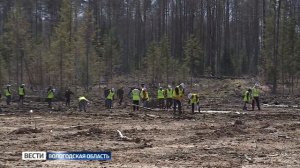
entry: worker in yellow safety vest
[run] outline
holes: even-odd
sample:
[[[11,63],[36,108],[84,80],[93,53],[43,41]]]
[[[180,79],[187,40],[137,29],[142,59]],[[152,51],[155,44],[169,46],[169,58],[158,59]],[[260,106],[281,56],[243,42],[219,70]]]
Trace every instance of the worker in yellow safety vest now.
[[[173,104],[174,116],[176,113],[176,108],[178,107],[179,114],[182,114],[182,100],[184,96],[184,85],[182,82],[180,85],[176,86],[173,92]]]
[[[23,105],[25,96],[25,84],[21,84],[23,85],[20,85],[18,90],[19,96],[19,102],[22,106]]]
[[[149,94],[146,88],[142,88],[142,90],[140,94],[142,105],[143,103],[143,107],[147,107],[148,106],[149,98]]]
[[[167,96],[166,104],[166,108],[169,109],[172,107],[173,101],[173,89],[171,85],[168,85],[168,89],[166,89],[166,98]]]
[[[85,113],[86,111],[86,107],[88,102],[88,98],[87,100],[84,96],[80,96],[78,99],[79,103],[79,110],[81,113],[82,109]]]
[[[164,95],[164,91],[162,87],[160,87],[157,92],[157,96],[158,104],[159,108],[162,109],[164,108],[164,100],[165,96]]]
[[[243,100],[244,102],[243,110],[247,110],[247,105],[248,103],[252,103],[252,90],[250,89],[248,89],[244,94]]]
[[[253,99],[252,102],[252,110],[254,110],[255,106],[255,102],[258,108],[258,110],[261,110],[260,106],[259,95],[260,94],[259,89],[257,84],[253,87],[252,92]]]
[[[4,90],[4,94],[6,98],[6,101],[7,105],[10,105],[11,99],[11,95],[12,95],[10,90],[10,86],[12,85],[7,85],[5,89]]]
[[[106,98],[107,100],[107,108],[110,109],[112,108],[112,103],[114,98],[115,92],[113,91],[115,91],[113,87],[112,89],[110,89]]]
[[[199,112],[200,112],[199,98],[198,94],[193,93],[189,95],[191,96],[189,97],[191,106],[192,106],[192,112],[194,115],[195,107],[196,105]]]
[[[131,92],[132,93],[130,93],[132,98],[133,104],[133,111],[137,111],[136,110],[138,111],[139,109],[140,97],[140,93],[139,88],[138,90],[136,86]]]
[[[49,88],[47,90],[47,95],[48,107],[51,108],[52,108],[52,102],[54,98],[54,91],[52,87],[53,86],[49,86]]]

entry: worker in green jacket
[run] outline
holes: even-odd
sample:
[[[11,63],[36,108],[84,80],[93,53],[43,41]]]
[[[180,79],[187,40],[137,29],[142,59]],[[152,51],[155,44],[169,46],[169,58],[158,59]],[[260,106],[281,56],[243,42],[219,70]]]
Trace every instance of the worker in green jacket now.
[[[7,105],[10,105],[11,99],[12,94],[10,88],[11,85],[7,85],[5,89],[4,90],[4,94],[6,98],[6,101]]]
[[[255,102],[258,108],[258,110],[261,110],[260,106],[259,95],[259,93],[260,95],[259,90],[257,83],[252,90],[252,94],[253,98],[252,103],[252,110],[254,110],[255,106]]]
[[[19,97],[19,102],[22,106],[23,105],[25,96],[25,84],[21,84],[19,87],[18,91]]]
[[[244,105],[243,110],[247,110],[247,105],[248,103],[252,103],[252,91],[253,90],[249,89],[244,93],[243,102],[244,100]]]
[[[110,109],[112,108],[112,104],[114,103],[112,103],[114,98],[115,92],[113,91],[115,91],[113,87],[112,89],[110,89],[106,98],[107,104],[107,108]]]
[[[168,85],[168,89],[166,89],[166,99],[167,97],[166,103],[166,107],[167,109],[171,109],[172,108],[173,100],[173,89],[171,85]]]
[[[133,103],[133,111],[137,111],[136,110],[138,111],[139,109],[140,97],[140,93],[139,88],[138,90],[136,86],[131,92],[131,95]]]
[[[165,92],[162,87],[160,87],[157,92],[157,97],[159,108],[162,109],[164,108],[164,104]]]
[[[78,98],[79,102],[79,110],[81,113],[82,109],[85,113],[86,111],[87,104],[89,100],[84,97],[85,96],[81,96]]]
[[[47,95],[48,107],[51,108],[52,108],[52,102],[54,98],[54,91],[52,87],[53,86],[49,86],[49,88],[47,90]]]

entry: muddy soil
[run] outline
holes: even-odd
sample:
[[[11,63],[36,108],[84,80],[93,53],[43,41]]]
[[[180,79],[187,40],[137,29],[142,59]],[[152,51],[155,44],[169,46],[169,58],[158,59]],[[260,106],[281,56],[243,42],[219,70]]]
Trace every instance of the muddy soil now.
[[[20,108],[15,102],[9,107],[2,105],[4,112],[0,113],[0,167],[79,167],[183,167],[214,167],[221,168],[242,167],[247,168],[268,167],[272,168],[281,167],[300,167],[300,108],[263,107],[263,111],[241,111],[239,105],[225,106],[219,105],[213,109],[208,106],[202,108],[203,112],[192,115],[187,108],[185,114],[181,116],[175,116],[169,111],[146,111],[132,112],[129,106],[116,107],[111,110],[106,110],[101,105],[91,104],[87,112],[78,112],[75,104],[70,110],[57,104],[55,109],[49,110],[45,102],[27,104]],[[21,151],[112,151],[112,161],[22,161],[21,156]],[[117,130],[131,139],[125,140],[119,137]],[[33,113],[28,112],[33,108]]]

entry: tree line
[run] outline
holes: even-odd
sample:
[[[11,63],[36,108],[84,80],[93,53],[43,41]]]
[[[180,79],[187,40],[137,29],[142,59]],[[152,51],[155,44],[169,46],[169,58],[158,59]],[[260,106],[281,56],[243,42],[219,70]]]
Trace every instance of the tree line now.
[[[205,75],[216,76],[259,76],[267,83],[271,84],[275,94],[279,83],[288,85],[292,94],[298,81],[300,68],[300,2],[296,0],[156,0],[15,0],[2,0],[0,4],[0,84],[15,82],[19,84],[26,82],[33,86],[44,87],[50,84],[56,84],[61,88],[72,85],[88,87],[102,80],[109,81],[120,75],[134,75],[149,81],[165,83],[178,80],[184,80]]]

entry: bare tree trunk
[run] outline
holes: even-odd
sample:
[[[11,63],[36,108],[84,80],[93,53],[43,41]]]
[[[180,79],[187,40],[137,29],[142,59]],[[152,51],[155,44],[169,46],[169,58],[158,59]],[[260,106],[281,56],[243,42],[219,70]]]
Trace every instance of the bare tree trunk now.
[[[294,95],[294,75],[292,75],[292,79],[291,83],[292,87],[292,95]]]
[[[278,67],[278,56],[279,38],[280,20],[281,1],[282,0],[275,0],[275,11],[276,15],[275,19],[275,37],[274,50],[273,63],[274,69],[273,84],[272,93],[276,94],[277,89],[277,85]]]
[[[20,61],[21,61],[20,66],[21,71],[20,74],[20,83],[23,83],[23,67],[24,57],[24,53],[23,49],[20,49],[20,58],[21,56]]]
[[[16,56],[16,72],[17,70],[16,75],[17,85],[19,85],[19,53],[17,53]]]
[[[37,43],[38,31],[38,0],[36,0],[35,3],[36,8],[35,9],[35,40]]]
[[[60,88],[62,91],[63,83],[63,47],[62,40],[60,40],[60,52],[59,57],[60,61],[59,59],[59,63],[60,75],[59,73],[60,77]]]
[[[254,25],[253,34],[253,43],[254,49],[252,67],[251,66],[253,74],[258,74],[258,62],[260,53],[259,46],[259,32],[260,27],[259,22],[259,1],[261,0],[255,0],[254,4],[254,10],[253,27]]]
[[[40,47],[39,52],[39,61],[40,73],[39,71],[40,77],[40,84],[41,88],[44,88],[44,80],[43,65],[43,59],[42,54],[42,50]]]
[[[89,57],[89,51],[90,45],[89,40],[86,45],[86,91],[89,91],[89,63],[90,57],[89,59],[90,55]]]
[[[284,65],[282,65],[281,68],[281,76],[282,80],[281,78],[282,82],[282,96],[284,96],[285,92],[285,88],[284,90],[285,86],[284,88],[285,84],[285,78],[284,69]],[[283,54],[281,56],[281,64],[283,64],[284,58],[283,59]],[[282,45],[282,51],[284,47],[284,42]],[[283,51],[281,52],[283,53]]]
[[[74,50],[75,50],[74,55],[74,72],[73,72],[75,75],[74,83],[72,82],[75,86],[79,85],[78,84],[79,76],[79,69],[78,71],[79,63],[78,48],[79,47],[75,47]],[[77,6],[75,6],[74,11],[74,32],[76,33],[78,30],[78,10]],[[77,92],[77,88],[76,86],[75,88],[75,92]],[[76,42],[75,40],[75,44],[76,46]]]

